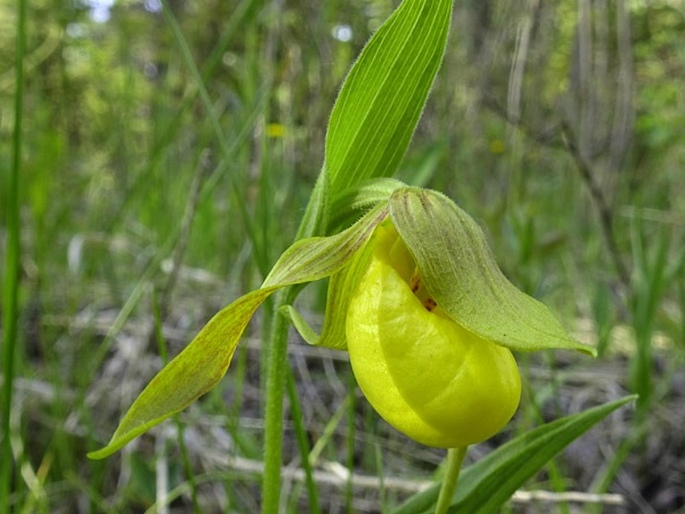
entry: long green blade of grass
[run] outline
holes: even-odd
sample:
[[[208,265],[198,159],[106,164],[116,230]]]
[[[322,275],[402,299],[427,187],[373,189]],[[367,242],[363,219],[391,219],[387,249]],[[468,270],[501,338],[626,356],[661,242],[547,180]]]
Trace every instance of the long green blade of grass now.
[[[174,39],[178,46],[186,65],[192,76],[199,93],[201,100],[224,157],[229,160],[232,158],[232,151],[215,111],[210,97],[200,72],[191,53],[190,49],[178,23],[167,2],[163,1],[163,12],[165,19],[172,31]],[[266,258],[259,245],[255,227],[244,200],[237,185],[237,181],[232,174],[227,174],[232,185],[231,191],[235,198],[241,220],[254,246],[255,251],[254,255],[261,273],[266,276],[268,269]]]
[[[524,434],[504,445],[462,472],[460,483],[448,512],[453,513],[493,513],[505,503],[511,495],[538,471],[550,459],[616,409],[636,399],[636,396],[629,396],[618,400],[588,409],[580,413],[556,420]],[[422,514],[431,510],[437,499],[440,485],[436,484],[430,488],[413,496],[397,509],[394,514]]]
[[[16,41],[16,84],[14,118],[14,129],[12,145],[12,165],[10,173],[8,202],[7,203],[7,234],[4,276],[3,303],[3,379],[1,413],[2,418],[0,456],[0,513],[10,513],[10,495],[13,479],[13,462],[10,441],[10,420],[12,405],[15,352],[17,344],[18,294],[19,280],[20,236],[19,205],[19,173],[21,165],[23,106],[24,64],[26,30],[27,0],[18,0],[18,19]]]

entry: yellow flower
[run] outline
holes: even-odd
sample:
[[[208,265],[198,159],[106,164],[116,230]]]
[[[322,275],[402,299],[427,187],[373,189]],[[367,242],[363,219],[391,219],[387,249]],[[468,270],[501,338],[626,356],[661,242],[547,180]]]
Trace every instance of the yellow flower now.
[[[517,290],[500,271],[476,222],[441,193],[384,182],[368,192],[373,196],[388,187],[392,190],[351,227],[330,236],[300,239],[282,254],[260,288],[237,299],[215,315],[187,347],[161,370],[135,400],[105,448],[89,453],[89,458],[104,458],[213,388],[224,377],[245,328],[261,303],[278,289],[330,277],[324,327],[318,336],[290,304],[280,308],[310,344],[348,351],[358,383],[371,404],[390,424],[419,442],[436,447],[462,447],[485,440],[499,431],[515,413],[520,397],[520,376],[511,351],[534,351],[553,348],[575,349],[593,354],[594,350],[572,340],[545,305]]]
[[[375,410],[392,426],[419,442],[436,447],[460,447],[480,442],[492,436],[502,429],[515,413],[520,399],[521,384],[517,365],[510,350],[477,336],[450,319],[425,289],[413,259],[391,222],[386,221],[376,229],[373,252],[370,263],[350,301],[346,322],[346,335],[351,364],[362,391]]]
[[[269,138],[281,138],[285,136],[286,132],[286,127],[279,123],[269,123],[266,127],[266,133]]]
[[[497,155],[500,154],[504,153],[506,149],[505,145],[503,141],[499,139],[494,139],[490,144],[490,152]]]

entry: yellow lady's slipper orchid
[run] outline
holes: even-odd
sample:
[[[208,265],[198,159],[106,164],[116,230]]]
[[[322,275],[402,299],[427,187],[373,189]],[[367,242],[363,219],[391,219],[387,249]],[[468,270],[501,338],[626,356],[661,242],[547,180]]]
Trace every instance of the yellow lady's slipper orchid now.
[[[516,362],[510,350],[482,338],[468,331],[448,317],[423,286],[415,262],[389,219],[376,229],[370,263],[350,301],[346,321],[346,337],[352,367],[361,389],[370,403],[387,422],[416,441],[435,447],[461,447],[480,442],[496,434],[511,419],[519,403],[521,388],[520,377]]]
[[[439,447],[460,447],[482,441],[498,432],[512,417],[520,399],[520,376],[511,352],[561,348],[578,350],[593,354],[594,350],[569,338],[564,329],[544,305],[515,288],[498,269],[478,224],[444,195],[433,191],[395,185],[386,200],[381,200],[352,226],[331,236],[306,238],[296,242],[282,254],[260,288],[239,298],[214,315],[192,342],[154,377],[125,414],[107,446],[88,455],[100,460],[212,389],[224,376],[246,326],[261,303],[278,289],[330,277],[324,329],[319,337],[290,306],[280,311],[289,316],[303,337],[313,345],[349,351],[352,366],[361,388],[375,409],[393,426],[421,443]]]

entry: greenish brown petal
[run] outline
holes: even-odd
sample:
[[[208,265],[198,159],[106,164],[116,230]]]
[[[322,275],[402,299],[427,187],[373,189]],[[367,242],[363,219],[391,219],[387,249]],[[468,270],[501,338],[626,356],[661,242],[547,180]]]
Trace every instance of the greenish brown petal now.
[[[214,387],[226,373],[241,336],[252,316],[263,300],[276,290],[282,287],[321,279],[338,271],[354,257],[372,235],[375,226],[388,216],[386,204],[376,207],[350,228],[334,236],[305,239],[294,244],[282,255],[260,289],[243,296],[217,313],[189,345],[157,374],[138,397],[126,414],[106,447],[87,455],[96,460],[107,457],[144,432],[185,407]]]
[[[345,230],[332,236],[324,237],[315,237],[301,240],[295,243],[283,253],[263,283],[262,287],[268,287],[281,284],[308,282],[321,279],[333,274],[342,268],[370,238],[376,226],[388,216],[387,203],[380,204],[370,211],[352,226]]]
[[[488,246],[483,232],[473,219],[443,194],[430,190],[407,187],[394,192],[389,201],[391,219],[416,261],[426,288],[445,312],[458,323],[480,336],[513,350],[528,351],[557,348],[580,350],[594,355],[594,349],[573,340],[546,306],[516,288],[500,271]]]
[[[102,459],[117,451],[129,442],[170,416],[184,408],[214,387],[226,373],[236,347],[245,328],[256,310],[266,297],[276,290],[277,286],[254,291],[240,298],[217,313],[182,352],[164,367],[151,381],[135,401],[120,423],[107,446],[97,451],[89,453],[88,457],[94,459]]]

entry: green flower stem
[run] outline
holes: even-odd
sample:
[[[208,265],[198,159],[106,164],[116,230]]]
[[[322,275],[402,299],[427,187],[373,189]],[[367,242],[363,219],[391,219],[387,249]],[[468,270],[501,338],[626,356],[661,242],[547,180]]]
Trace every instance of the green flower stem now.
[[[447,466],[446,473],[443,479],[436,507],[435,514],[446,514],[449,508],[456,489],[463,460],[467,450],[467,446],[458,448],[452,448],[448,450],[447,461]]]
[[[283,417],[283,401],[286,376],[288,331],[290,324],[289,319],[281,313],[281,307],[292,304],[300,289],[293,287],[287,287],[276,293],[274,298],[273,317],[269,341],[268,358],[266,365],[267,382],[266,386],[264,472],[262,484],[262,514],[277,514],[279,507],[282,459]],[[316,184],[296,236],[296,240],[313,236],[325,222],[325,176],[323,170]]]
[[[274,305],[274,317],[268,351],[267,370],[265,421],[265,436],[264,473],[262,485],[262,514],[277,514],[279,509],[282,457],[283,417],[283,404],[286,373],[287,347],[289,323],[288,319],[280,313],[281,306],[291,304],[297,293],[297,289],[288,287],[276,294]]]

